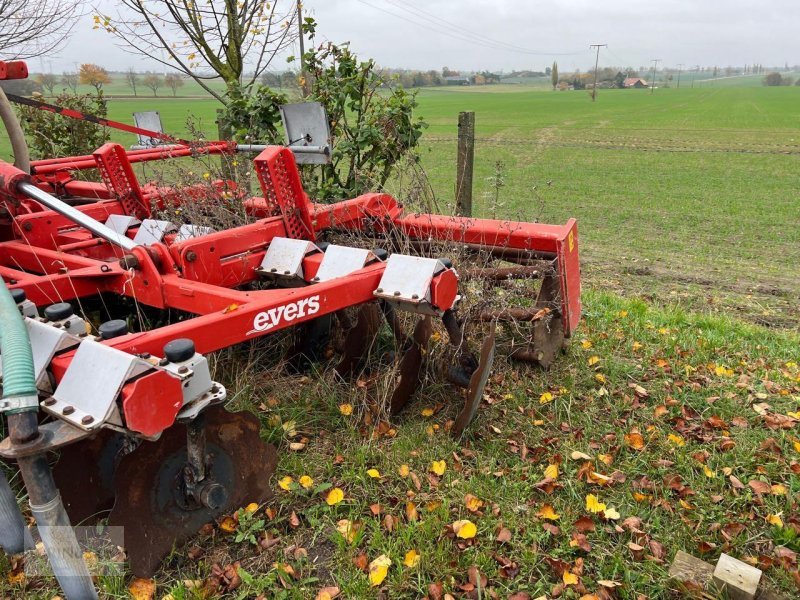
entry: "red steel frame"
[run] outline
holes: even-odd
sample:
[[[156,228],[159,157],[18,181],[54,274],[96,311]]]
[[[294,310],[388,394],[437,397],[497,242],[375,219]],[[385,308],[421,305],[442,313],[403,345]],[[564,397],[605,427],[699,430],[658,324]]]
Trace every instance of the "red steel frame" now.
[[[179,242],[169,235],[163,242],[131,251],[138,267],[125,269],[120,263],[124,252],[33,201],[19,197],[12,184],[20,175],[11,165],[0,163],[0,192],[6,201],[6,214],[0,220],[0,274],[12,288],[24,288],[28,298],[40,306],[106,292],[130,297],[147,306],[185,311],[198,316],[151,331],[130,334],[102,342],[129,353],[161,355],[164,344],[176,338],[191,338],[200,353],[212,352],[261,335],[269,334],[320,316],[372,301],[386,264],[379,260],[344,278],[312,283],[323,254],[311,254],[304,261],[305,287],[246,291],[236,289],[258,278],[256,271],[273,237],[290,237],[314,240],[317,233],[330,228],[360,230],[367,228],[387,232],[395,228],[415,240],[446,241],[522,250],[556,259],[561,295],[562,319],[566,337],[572,334],[580,317],[580,291],[577,224],[573,218],[562,226],[406,213],[398,202],[387,194],[369,194],[333,204],[315,204],[305,195],[291,150],[270,146],[253,161],[264,197],[243,199],[247,211],[258,220],[250,224]],[[178,204],[201,197],[202,187],[177,190],[151,185],[139,186],[130,163],[191,155],[197,150],[186,147],[125,152],[120,145],[107,144],[93,155],[32,162],[33,180],[41,189],[60,196],[94,199],[75,208],[100,221],[115,213],[148,217],[151,205]],[[72,179],[73,171],[100,167],[104,183],[91,183]],[[51,366],[57,381],[62,377],[74,353],[66,353],[54,359]],[[231,143],[211,143],[201,150],[207,153],[228,153],[236,148]],[[258,332],[253,323],[271,312],[273,327]],[[293,302],[302,307],[288,318],[279,311]],[[451,308],[452,298],[439,298],[442,310]],[[318,304],[318,310],[301,310]]]

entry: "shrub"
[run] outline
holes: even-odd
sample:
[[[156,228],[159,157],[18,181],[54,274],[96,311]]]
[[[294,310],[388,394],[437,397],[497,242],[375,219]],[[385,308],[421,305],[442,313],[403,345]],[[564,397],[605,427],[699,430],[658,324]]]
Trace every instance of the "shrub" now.
[[[32,159],[90,154],[109,140],[110,135],[106,128],[87,121],[68,118],[29,106],[18,106],[17,110],[30,150]],[[55,105],[104,118],[107,117],[107,103],[101,90],[93,94],[82,94],[62,93],[54,98]]]

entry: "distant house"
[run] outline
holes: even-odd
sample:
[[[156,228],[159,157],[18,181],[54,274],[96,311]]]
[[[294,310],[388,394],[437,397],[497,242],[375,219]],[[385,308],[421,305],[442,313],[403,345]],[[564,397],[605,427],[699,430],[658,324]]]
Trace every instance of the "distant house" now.
[[[643,79],[639,78],[635,78],[629,77],[624,80],[623,85],[624,88],[644,88],[648,87],[647,82]]]
[[[449,76],[444,78],[445,84],[448,85],[470,85],[470,78],[466,76]]]

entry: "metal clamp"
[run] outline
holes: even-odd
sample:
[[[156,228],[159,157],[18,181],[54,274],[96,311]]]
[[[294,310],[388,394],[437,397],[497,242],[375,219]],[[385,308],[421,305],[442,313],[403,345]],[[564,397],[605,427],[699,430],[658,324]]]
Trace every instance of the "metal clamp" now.
[[[19,396],[3,398],[0,401],[0,413],[4,412],[19,411],[32,408],[38,408],[39,404],[38,396],[34,395],[29,396]]]

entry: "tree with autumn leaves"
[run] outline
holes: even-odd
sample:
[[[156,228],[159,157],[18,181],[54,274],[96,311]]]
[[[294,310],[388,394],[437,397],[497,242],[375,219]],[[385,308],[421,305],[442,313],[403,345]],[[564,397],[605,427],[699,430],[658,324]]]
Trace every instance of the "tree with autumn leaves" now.
[[[103,87],[103,85],[111,83],[111,79],[106,69],[95,64],[85,63],[80,66],[79,73],[79,80],[81,84],[90,85],[94,87],[99,94]]]

